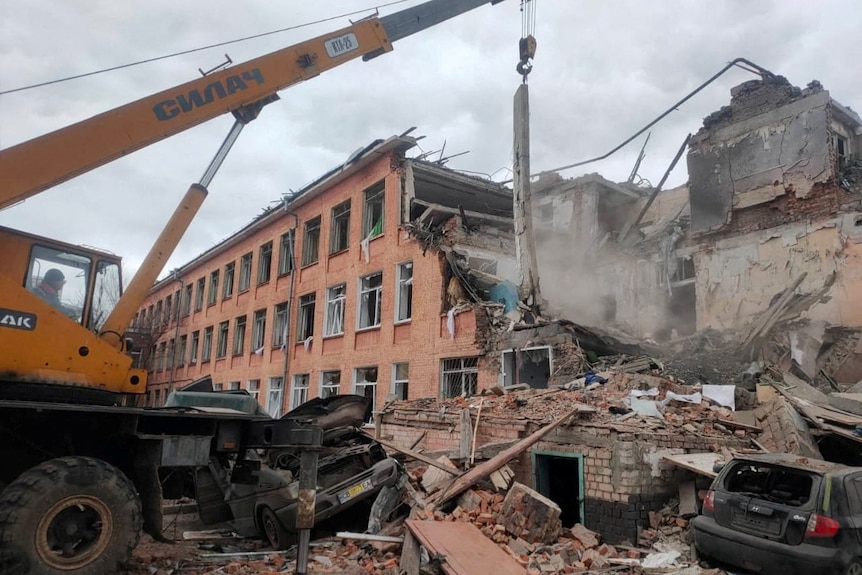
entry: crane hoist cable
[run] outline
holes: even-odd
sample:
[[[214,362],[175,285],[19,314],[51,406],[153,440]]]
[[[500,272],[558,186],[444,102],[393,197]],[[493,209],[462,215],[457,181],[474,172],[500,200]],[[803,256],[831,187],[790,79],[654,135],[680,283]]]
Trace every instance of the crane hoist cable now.
[[[525,83],[529,74],[533,68],[532,60],[534,57],[536,49],[536,40],[534,36],[536,20],[536,4],[537,0],[521,0],[522,25],[521,38],[519,42],[519,50],[520,60],[516,68]]]

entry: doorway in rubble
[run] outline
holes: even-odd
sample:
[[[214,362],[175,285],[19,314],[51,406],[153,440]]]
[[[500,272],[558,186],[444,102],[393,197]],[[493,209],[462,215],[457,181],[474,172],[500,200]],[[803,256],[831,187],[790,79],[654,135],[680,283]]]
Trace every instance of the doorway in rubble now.
[[[577,523],[583,523],[584,511],[584,479],[583,454],[564,452],[534,450],[531,454],[533,474],[534,489],[557,504],[561,510],[561,521],[564,528],[572,527]]]

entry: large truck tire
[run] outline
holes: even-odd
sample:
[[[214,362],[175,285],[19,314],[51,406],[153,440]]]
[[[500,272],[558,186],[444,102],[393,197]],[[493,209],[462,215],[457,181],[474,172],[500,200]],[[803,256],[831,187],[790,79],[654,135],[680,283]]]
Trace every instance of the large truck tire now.
[[[141,504],[132,482],[118,469],[100,460],[87,457],[65,457],[50,460],[28,470],[7,486],[0,495],[0,574],[9,575],[115,575],[138,543],[142,522]]]

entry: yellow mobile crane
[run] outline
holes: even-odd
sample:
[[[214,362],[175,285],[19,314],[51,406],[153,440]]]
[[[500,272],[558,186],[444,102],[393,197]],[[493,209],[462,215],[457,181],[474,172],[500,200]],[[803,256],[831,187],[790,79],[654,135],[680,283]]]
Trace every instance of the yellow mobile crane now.
[[[0,226],[0,432],[3,461],[0,473],[0,572],[9,575],[105,575],[114,573],[137,543],[141,526],[156,537],[161,537],[161,501],[166,469],[206,467],[212,454],[231,454],[241,459],[246,450],[319,445],[321,429],[290,420],[274,420],[255,414],[218,415],[208,412],[123,407],[122,397],[146,392],[146,371],[133,368],[125,333],[134,315],[205,198],[209,182],[244,125],[255,118],[263,106],[277,99],[277,92],[360,56],[366,60],[392,50],[391,43],[494,0],[432,0],[384,17],[370,17],[352,25],[146,97],[91,118],[0,151],[0,209],[4,209],[82,173],[230,111],[236,122],[201,182],[190,187],[124,293],[118,256]],[[311,506],[297,516],[297,525],[306,536],[314,521],[313,474]],[[63,281],[75,284],[76,300],[63,300]],[[316,470],[316,456],[302,462]]]

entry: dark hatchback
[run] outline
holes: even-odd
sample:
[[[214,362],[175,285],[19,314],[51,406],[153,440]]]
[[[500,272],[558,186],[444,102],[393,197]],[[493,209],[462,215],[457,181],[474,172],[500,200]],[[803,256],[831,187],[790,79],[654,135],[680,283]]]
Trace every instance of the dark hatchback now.
[[[721,469],[703,503],[702,514],[693,520],[695,546],[700,555],[743,569],[766,574],[797,575],[862,575],[862,469],[786,454],[768,454],[734,458]]]

